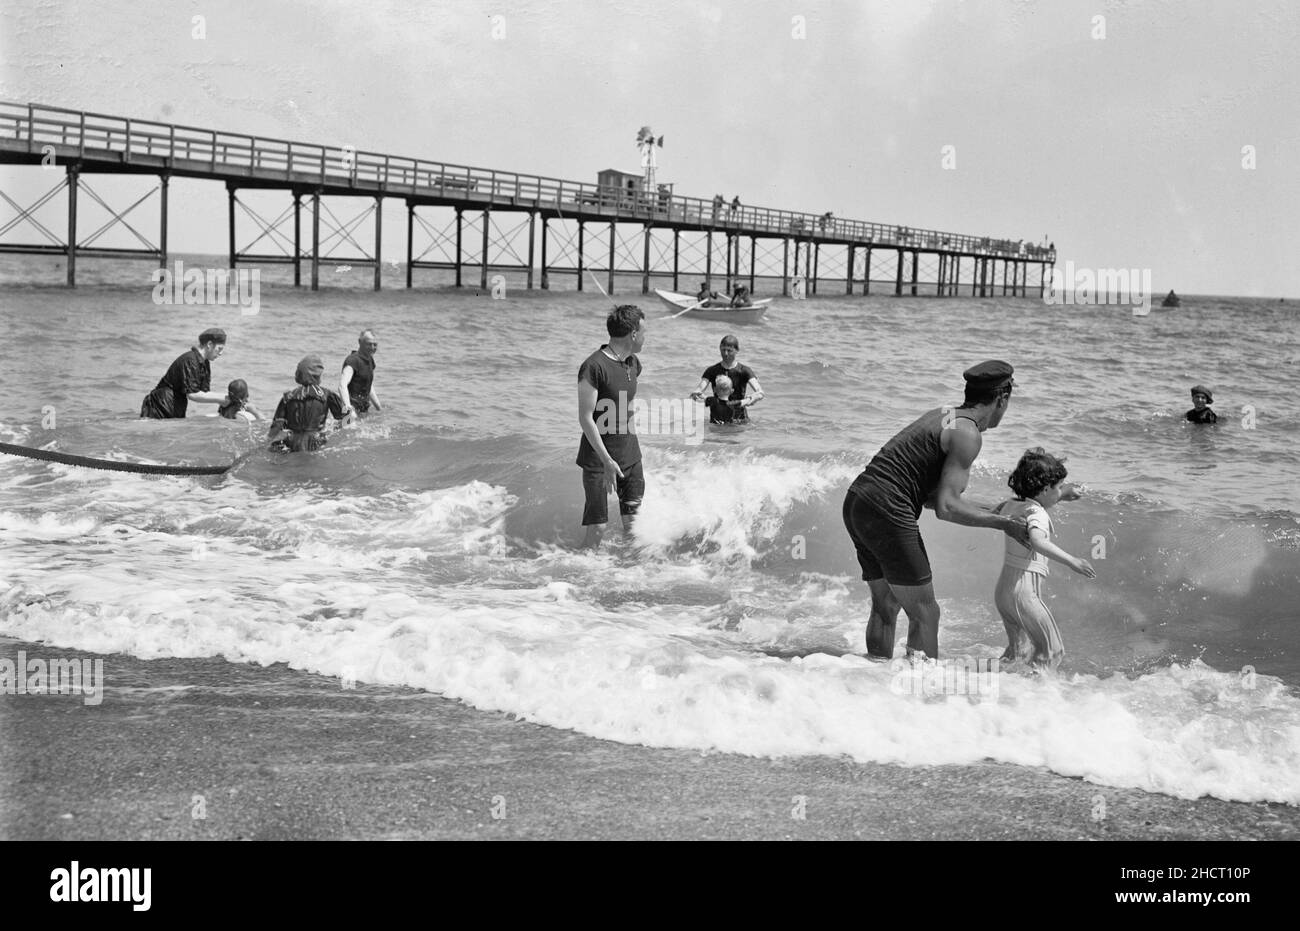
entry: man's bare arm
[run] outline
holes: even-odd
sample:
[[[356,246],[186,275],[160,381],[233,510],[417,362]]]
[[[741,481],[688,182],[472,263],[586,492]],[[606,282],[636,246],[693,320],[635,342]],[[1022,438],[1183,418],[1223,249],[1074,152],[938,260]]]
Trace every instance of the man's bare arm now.
[[[584,380],[578,380],[578,421],[583,432],[592,447],[604,464],[607,482],[612,486],[617,478],[622,478],[623,474],[616,462],[609,454],[594,421],[594,413],[597,401],[597,388]]]
[[[973,425],[967,427],[961,420],[950,429],[949,445],[938,487],[934,496],[934,510],[939,519],[967,526],[1003,530],[1028,547],[1029,537],[1027,524],[1023,521],[993,513],[961,498],[968,485],[970,470],[982,446],[982,438]]]

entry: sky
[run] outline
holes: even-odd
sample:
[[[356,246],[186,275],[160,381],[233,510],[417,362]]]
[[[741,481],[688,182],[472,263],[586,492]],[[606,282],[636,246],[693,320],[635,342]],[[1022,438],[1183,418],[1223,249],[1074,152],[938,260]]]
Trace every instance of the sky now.
[[[1300,297],[1300,55],[1300,4],[1268,0],[1166,2],[1107,0],[800,0],[728,2],[397,2],[393,0],[96,0],[0,0],[0,98],[585,181],[606,167],[639,172],[635,133],[646,124],[665,139],[657,174],[681,195],[741,197],[743,203],[1000,238],[1055,241],[1059,267],[1150,269],[1157,292]],[[219,182],[172,181],[171,249],[220,253],[226,245],[226,195]],[[27,205],[53,184],[38,168],[2,165],[0,190]],[[405,207],[394,199],[385,203],[385,259],[405,258]],[[149,189],[149,179],[93,178],[96,191],[121,208]],[[254,207],[273,218],[290,200],[259,193]],[[56,231],[65,223],[61,196],[38,216]],[[10,230],[0,242],[40,242],[30,227]],[[140,217],[142,230],[156,240],[156,218]],[[0,226],[14,213],[0,204]],[[362,207],[334,206],[342,217]]]

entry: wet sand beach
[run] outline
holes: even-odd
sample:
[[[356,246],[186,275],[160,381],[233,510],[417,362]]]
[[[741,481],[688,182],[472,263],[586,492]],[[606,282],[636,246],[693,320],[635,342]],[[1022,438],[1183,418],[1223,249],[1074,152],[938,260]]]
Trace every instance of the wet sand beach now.
[[[1005,764],[905,768],[824,757],[772,759],[624,745],[486,712],[418,690],[364,685],[343,690],[340,680],[275,666],[266,668],[214,659],[140,660],[119,654],[104,657],[105,686],[102,704],[89,706],[77,695],[0,695],[0,840],[396,839],[797,839],[1292,840],[1300,838],[1300,810],[1283,805],[1180,799],[1134,790],[1121,790]],[[51,660],[89,655],[0,639],[0,655],[16,662],[19,650]]]

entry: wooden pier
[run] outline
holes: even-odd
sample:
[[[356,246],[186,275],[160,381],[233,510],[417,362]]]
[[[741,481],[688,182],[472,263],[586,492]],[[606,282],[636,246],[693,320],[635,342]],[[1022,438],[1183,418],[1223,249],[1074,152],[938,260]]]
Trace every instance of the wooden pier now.
[[[56,185],[26,209],[0,193],[17,214],[0,226],[0,237],[26,221],[46,238],[46,243],[0,243],[0,252],[64,255],[68,287],[75,286],[77,257],[148,259],[168,263],[168,184],[173,176],[224,182],[228,195],[229,264],[292,264],[295,285],[302,285],[302,265],[309,262],[310,288],[318,289],[321,262],[374,267],[374,289],[381,287],[382,213],[385,198],[402,198],[407,207],[406,286],[410,289],[416,269],[452,269],[458,287],[468,270],[486,290],[491,272],[522,272],[528,288],[548,288],[554,274],[574,274],[580,291],[587,273],[603,273],[613,294],[617,275],[640,274],[642,294],[658,279],[680,291],[682,281],[724,279],[727,291],[737,282],[780,281],[783,296],[801,279],[809,296],[837,281],[845,294],[869,294],[873,283],[901,294],[994,296],[1000,284],[1001,295],[1042,297],[1055,249],[1013,241],[745,205],[734,209],[721,201],[654,192],[629,191],[566,180],[38,105],[0,101],[0,162],[63,169]],[[155,175],[159,184],[120,212],[108,206],[87,183],[87,175]],[[267,221],[237,197],[240,190],[285,190],[290,201],[278,218]],[[159,230],[156,244],[125,220],[128,213],[159,192]],[[36,220],[34,212],[66,190],[68,227],[63,238]],[[78,196],[83,192],[108,210],[113,219],[87,235],[78,230]],[[360,216],[340,222],[321,201],[325,197],[362,198]],[[95,247],[95,241],[121,223],[142,245],[126,248]],[[251,219],[260,232],[243,250],[236,247],[239,209]],[[352,233],[373,214],[373,254]],[[302,208],[309,208],[309,239],[304,244]],[[431,242],[416,253],[417,226]],[[279,246],[280,252],[253,251],[263,241]],[[345,242],[360,255],[333,255]],[[440,227],[434,215],[439,207],[446,220]],[[479,248],[466,241],[466,226]],[[281,228],[292,221],[292,237]]]

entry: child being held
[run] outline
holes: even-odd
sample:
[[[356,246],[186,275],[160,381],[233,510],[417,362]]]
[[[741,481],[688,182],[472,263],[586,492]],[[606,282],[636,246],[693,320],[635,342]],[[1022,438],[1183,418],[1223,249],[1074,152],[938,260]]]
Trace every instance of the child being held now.
[[[740,400],[732,400],[733,384],[730,378],[726,375],[719,375],[714,382],[714,396],[704,400],[710,415],[710,423],[717,424],[728,424],[740,422],[737,418],[737,414],[743,409]]]
[[[218,414],[225,419],[241,419],[251,421],[265,419],[264,415],[253,406],[249,398],[249,390],[245,381],[241,379],[235,379],[229,383],[227,400],[218,407]]]
[[[1051,542],[1052,522],[1046,511],[1061,500],[1074,500],[1079,494],[1072,488],[1063,491],[1061,485],[1067,474],[1063,461],[1047,453],[1040,447],[1026,451],[1007,482],[1017,497],[999,504],[996,512],[1027,520],[1032,545],[1028,549],[1008,535],[1006,539],[1005,562],[995,590],[995,602],[1008,636],[1008,646],[1002,657],[1003,661],[1023,660],[1031,666],[1056,669],[1065,653],[1056,621],[1042,599],[1042,583],[1048,574],[1048,558],[1055,560],[1091,579],[1096,579],[1096,572],[1087,560],[1071,556]]]

